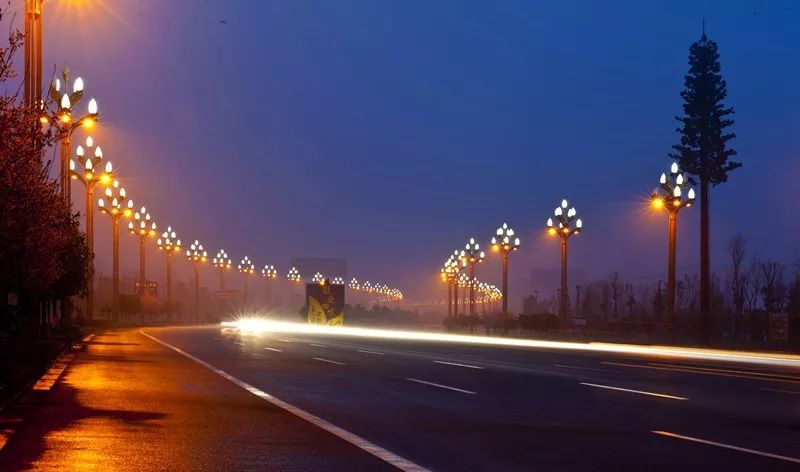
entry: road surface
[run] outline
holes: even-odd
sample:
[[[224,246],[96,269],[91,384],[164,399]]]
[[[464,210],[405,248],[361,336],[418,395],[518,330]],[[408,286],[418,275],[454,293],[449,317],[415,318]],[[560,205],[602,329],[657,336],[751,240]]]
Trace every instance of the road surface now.
[[[797,368],[609,353],[470,345],[424,341],[393,340],[300,333],[246,333],[214,326],[143,329],[145,333],[193,358],[194,362],[268,398],[275,398],[328,424],[425,469],[458,471],[469,470],[800,470],[800,372]],[[226,405],[224,398],[214,408],[215,412]]]

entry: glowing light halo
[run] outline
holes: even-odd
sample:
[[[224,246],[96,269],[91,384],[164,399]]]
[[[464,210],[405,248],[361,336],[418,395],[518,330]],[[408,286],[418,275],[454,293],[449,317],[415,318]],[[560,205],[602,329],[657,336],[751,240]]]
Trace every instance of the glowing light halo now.
[[[255,318],[242,318],[235,321],[224,321],[220,325],[225,328],[234,328],[245,334],[255,334],[264,332],[333,335],[347,337],[362,337],[366,338],[457,343],[492,346],[519,347],[624,354],[632,354],[659,357],[723,361],[762,365],[793,367],[800,367],[800,356],[793,355],[681,347],[653,345],[649,346],[595,342],[584,343],[469,335],[403,330],[396,330],[341,326],[337,327],[277,321]]]

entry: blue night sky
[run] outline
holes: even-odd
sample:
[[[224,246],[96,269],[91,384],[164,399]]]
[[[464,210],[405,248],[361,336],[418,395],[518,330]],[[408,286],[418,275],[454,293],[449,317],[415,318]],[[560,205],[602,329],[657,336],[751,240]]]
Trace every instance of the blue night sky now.
[[[284,275],[291,256],[345,257],[353,276],[395,284],[416,299],[434,293],[437,271],[448,254],[472,235],[487,243],[497,225],[507,220],[522,237],[522,250],[512,256],[512,308],[531,289],[530,268],[557,268],[559,245],[543,236],[543,224],[563,196],[572,200],[587,228],[571,245],[570,266],[600,278],[615,269],[633,280],[654,280],[666,271],[666,216],[648,211],[645,199],[671,161],[665,157],[678,139],[675,129],[689,45],[700,36],[703,16],[710,38],[718,42],[731,105],[736,108],[735,147],[744,166],[712,192],[712,252],[714,268],[723,272],[728,239],[739,231],[748,238],[751,253],[792,263],[796,257],[799,155],[800,9],[789,1],[597,1],[543,2],[421,1],[83,0],[83,5],[46,1],[45,70],[67,62],[75,75],[85,77],[87,93],[99,99],[103,122],[95,134],[137,204],[147,204],[160,226],[173,225],[185,243],[199,237],[211,253],[224,246],[236,261],[246,253],[258,266],[273,262]],[[679,230],[679,271],[696,271],[698,256],[697,207],[681,215]],[[98,219],[98,270],[110,273],[110,250],[105,248],[108,220]],[[499,260],[491,255],[477,276],[499,283]],[[132,256],[123,260],[123,273],[136,271],[135,239],[124,238]],[[161,257],[150,266],[160,273]]]

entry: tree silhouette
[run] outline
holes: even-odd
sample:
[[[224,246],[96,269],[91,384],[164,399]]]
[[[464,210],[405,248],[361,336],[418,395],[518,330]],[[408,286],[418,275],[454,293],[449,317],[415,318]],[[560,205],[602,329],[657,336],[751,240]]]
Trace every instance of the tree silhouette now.
[[[725,130],[735,123],[730,117],[734,112],[733,108],[726,106],[723,102],[727,95],[727,82],[722,78],[717,43],[708,39],[704,31],[700,40],[692,44],[689,51],[689,70],[684,79],[684,89],[681,93],[684,115],[675,117],[683,125],[676,130],[680,135],[680,143],[674,146],[670,157],[676,160],[684,171],[692,176],[691,181],[700,185],[701,226],[700,245],[700,305],[704,339],[707,344],[710,339],[709,317],[711,305],[710,288],[709,227],[710,187],[728,181],[728,172],[741,167],[741,163],[728,160],[737,153],[726,144],[737,136]]]

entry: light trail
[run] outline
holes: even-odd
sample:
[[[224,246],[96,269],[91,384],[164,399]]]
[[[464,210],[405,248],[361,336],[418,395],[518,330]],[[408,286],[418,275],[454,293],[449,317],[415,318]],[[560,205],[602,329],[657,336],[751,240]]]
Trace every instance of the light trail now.
[[[439,388],[458,392],[473,395],[477,395],[476,392],[458,388],[436,383],[431,382],[423,380],[412,378],[407,378],[406,380],[422,384]]]
[[[315,360],[327,363],[343,366],[347,365],[346,364],[341,362],[336,361],[318,357],[313,357],[313,360]]]
[[[643,395],[675,400],[688,400],[688,398],[684,397],[670,395],[653,392],[644,391],[611,386],[599,384],[581,382],[580,384],[586,386],[597,388],[605,389],[630,393],[634,393]]]
[[[466,368],[482,370],[484,369],[483,367],[466,364],[451,362],[436,360],[432,362],[439,364],[461,367]]]
[[[785,367],[800,368],[800,356],[795,355],[727,350],[663,346],[653,345],[648,346],[627,344],[566,342],[454,334],[419,331],[380,329],[343,326],[339,327],[275,321],[256,318],[244,318],[236,321],[222,322],[221,326],[225,328],[234,328],[245,334],[256,334],[265,332],[278,333],[312,334],[407,341],[419,341],[453,343],[489,346],[511,347],[592,352],[684,359],[695,359]]]

